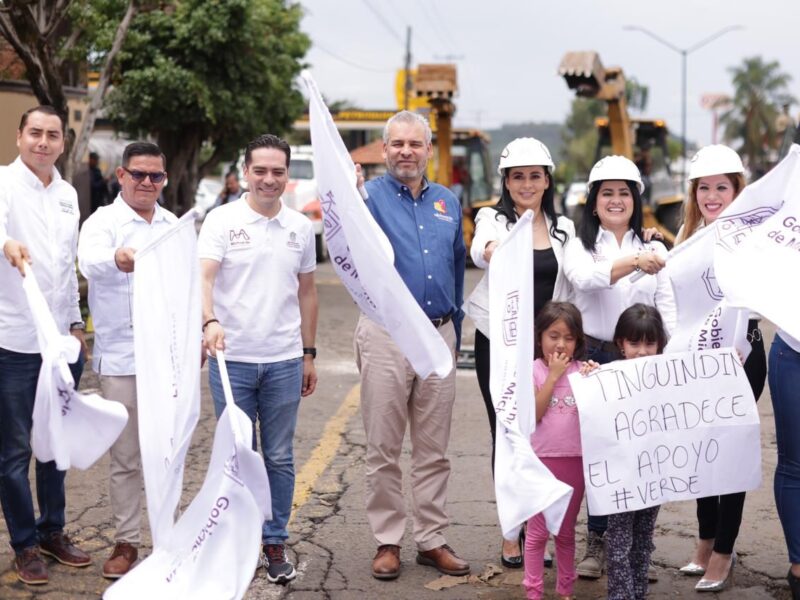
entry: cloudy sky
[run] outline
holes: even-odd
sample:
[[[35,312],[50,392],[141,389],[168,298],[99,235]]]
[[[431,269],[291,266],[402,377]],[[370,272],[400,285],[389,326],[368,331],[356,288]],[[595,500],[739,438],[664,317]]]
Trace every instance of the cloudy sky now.
[[[406,26],[412,27],[412,64],[427,62],[457,62],[460,91],[457,100],[457,125],[493,128],[505,122],[564,121],[573,96],[556,72],[563,53],[570,50],[596,50],[606,66],[621,66],[627,75],[650,87],[650,100],[644,116],[664,118],[675,133],[680,131],[681,99],[681,55],[642,33],[622,29],[626,24],[646,28],[679,48],[689,48],[728,26],[742,26],[688,55],[687,137],[703,145],[711,141],[712,117],[700,104],[703,94],[733,92],[728,68],[756,55],[779,62],[783,71],[792,77],[790,92],[800,99],[800,2],[793,0],[539,0],[303,0],[306,13],[301,26],[313,41],[307,60],[323,94],[330,99],[347,99],[364,108],[395,109],[394,86],[395,70],[403,66]],[[796,117],[800,110],[796,104],[791,111]]]

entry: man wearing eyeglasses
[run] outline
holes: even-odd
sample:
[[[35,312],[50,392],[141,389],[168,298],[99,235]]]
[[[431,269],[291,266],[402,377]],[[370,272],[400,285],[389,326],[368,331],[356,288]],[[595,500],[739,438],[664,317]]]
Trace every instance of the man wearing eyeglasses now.
[[[166,182],[165,157],[157,145],[145,142],[133,142],[124,149],[122,165],[115,170],[121,190],[112,204],[99,208],[87,219],[82,228],[78,246],[79,269],[89,282],[89,306],[94,325],[93,369],[99,374],[103,398],[120,402],[127,408],[129,419],[122,433],[110,450],[110,500],[116,531],[114,549],[102,569],[103,577],[116,579],[128,572],[138,558],[142,504],[142,478],[138,428],[133,328],[133,277],[135,252],[160,235],[178,220],[176,216],[159,206],[157,201]]]

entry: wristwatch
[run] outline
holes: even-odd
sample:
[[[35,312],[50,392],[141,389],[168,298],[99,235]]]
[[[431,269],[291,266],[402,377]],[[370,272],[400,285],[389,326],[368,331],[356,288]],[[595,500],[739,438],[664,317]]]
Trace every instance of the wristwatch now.
[[[79,322],[74,322],[70,324],[69,329],[72,330],[78,330],[85,331],[86,327],[86,323],[83,321],[77,321]]]
[[[317,354],[317,350],[316,347],[304,347],[303,350],[303,354],[305,355],[309,355],[314,359],[315,359]]]

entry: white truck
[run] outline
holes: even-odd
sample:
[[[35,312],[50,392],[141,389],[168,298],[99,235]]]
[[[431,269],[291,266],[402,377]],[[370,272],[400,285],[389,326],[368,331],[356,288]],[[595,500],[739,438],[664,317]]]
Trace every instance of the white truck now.
[[[291,158],[289,170],[289,179],[283,197],[286,205],[302,213],[312,221],[316,240],[316,252],[318,262],[323,262],[328,259],[327,248],[323,233],[323,218],[317,185],[314,173],[312,147],[308,146],[294,146],[291,150]]]

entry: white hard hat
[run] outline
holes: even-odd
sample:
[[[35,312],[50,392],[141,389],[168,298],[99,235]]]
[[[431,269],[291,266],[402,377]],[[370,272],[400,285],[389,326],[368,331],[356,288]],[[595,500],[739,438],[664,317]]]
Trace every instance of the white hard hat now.
[[[744,168],[740,157],[735,151],[724,145],[716,144],[703,147],[693,156],[690,162],[688,179],[692,180],[711,175],[718,175],[732,173],[744,173]]]
[[[550,174],[555,166],[548,149],[542,142],[535,138],[531,137],[522,137],[514,140],[505,147],[501,154],[498,169],[498,174],[502,175],[503,170],[514,167],[527,166],[545,166]]]
[[[595,182],[607,180],[621,180],[636,182],[640,195],[644,192],[645,187],[642,181],[639,170],[635,164],[629,159],[620,155],[612,155],[603,158],[594,165],[590,173],[589,180],[590,187]]]

